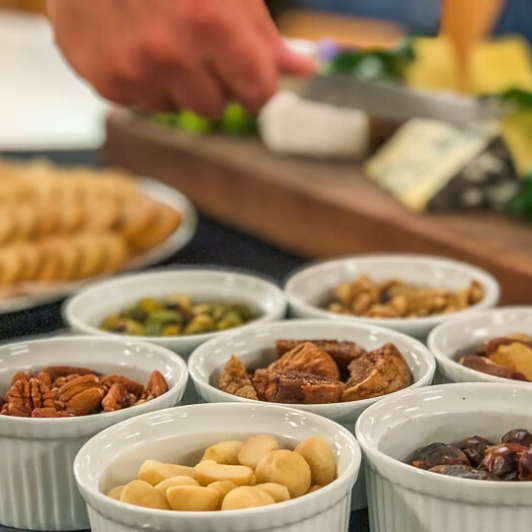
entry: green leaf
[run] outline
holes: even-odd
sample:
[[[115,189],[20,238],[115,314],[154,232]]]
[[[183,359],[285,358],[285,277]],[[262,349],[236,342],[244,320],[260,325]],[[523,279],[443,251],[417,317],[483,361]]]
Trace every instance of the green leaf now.
[[[532,222],[532,172],[524,180],[519,191],[515,197],[510,203],[507,208],[507,212],[512,216],[521,219]]]

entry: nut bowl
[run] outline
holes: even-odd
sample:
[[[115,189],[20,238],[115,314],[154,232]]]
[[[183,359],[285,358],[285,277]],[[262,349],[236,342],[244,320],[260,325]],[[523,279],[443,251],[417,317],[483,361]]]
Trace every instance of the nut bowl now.
[[[474,353],[476,347],[490,339],[516,333],[532,333],[532,307],[502,307],[468,315],[442,324],[435,328],[429,336],[428,341],[429,350],[433,353],[437,362],[438,372],[446,382],[509,382],[509,379],[481,372],[464,366],[459,363],[460,358],[465,355]]]
[[[524,384],[460,383],[443,385],[408,391],[386,398],[367,409],[359,418],[356,425],[356,436],[363,450],[368,490],[370,524],[372,532],[406,532],[419,531],[442,532],[499,532],[503,530],[529,530],[532,519],[532,482],[483,481],[442,475],[416,468],[403,462],[418,448],[436,442],[450,443],[475,435],[497,441],[509,430],[517,428],[532,428],[532,388]]]
[[[4,488],[0,490],[0,523],[5,526],[36,530],[79,530],[88,528],[88,519],[84,503],[76,487],[72,472],[74,457],[83,444],[100,431],[119,422],[141,414],[173,406],[179,403],[186,387],[188,372],[183,360],[164,348],[131,340],[73,336],[46,339],[8,345],[0,347],[0,396],[4,396],[16,371],[36,371],[44,367],[66,365],[86,368],[103,373],[119,373],[143,383],[147,381],[152,371],[157,370],[166,378],[169,389],[166,393],[142,404],[113,412],[76,417],[38,419],[0,415],[0,455],[4,457],[0,462],[0,475]]]
[[[286,311],[286,302],[283,292],[273,283],[259,277],[227,270],[210,269],[165,269],[130,275],[121,276],[88,286],[66,302],[63,308],[64,319],[73,330],[78,333],[122,338],[125,336],[101,330],[98,325],[108,316],[116,313],[146,297],[161,298],[179,294],[189,296],[198,302],[214,300],[243,302],[258,313],[259,317],[239,327],[248,328],[261,323],[284,318]],[[136,338],[165,347],[185,358],[200,344],[219,334],[219,332],[174,336],[133,336]]]
[[[234,355],[248,368],[265,367],[276,359],[275,342],[280,339],[293,340],[333,339],[355,342],[366,350],[376,349],[389,342],[394,343],[406,360],[414,381],[410,388],[430,385],[436,367],[434,359],[428,350],[421,342],[395,331],[374,326],[343,320],[290,320],[282,322],[273,322],[251,329],[226,333],[198,347],[188,360],[189,372],[197,393],[205,402],[214,403],[228,402],[239,403],[256,403],[256,401],[239,397],[220,390],[217,385],[220,374],[228,360]],[[342,425],[352,432],[357,418],[366,408],[380,399],[380,397],[341,403],[311,405],[301,404],[289,406],[325,417]],[[363,477],[360,477],[353,494],[353,509],[364,508],[366,504]]]
[[[439,324],[457,316],[465,316],[475,311],[494,307],[498,303],[500,290],[498,282],[487,272],[471,265],[444,258],[419,255],[379,254],[356,256],[318,263],[303,268],[291,275],[285,285],[285,292],[289,305],[291,315],[297,318],[348,319],[354,322],[368,323],[396,330],[420,339],[425,340],[431,330]],[[351,281],[361,275],[366,275],[373,281],[381,282],[392,279],[399,279],[413,285],[424,287],[442,288],[454,291],[465,288],[475,281],[479,283],[483,292],[482,299],[477,303],[458,312],[411,318],[375,318],[338,314],[325,309],[334,289],[343,282]]]
[[[325,530],[347,532],[349,523],[349,496],[360,466],[360,450],[353,435],[342,427],[320,416],[282,407],[259,403],[247,404],[192,405],[144,415],[112,427],[95,436],[81,449],[75,459],[74,474],[81,493],[87,503],[92,532],[114,532],[178,530],[189,532],[293,532],[300,529],[309,532],[321,532]],[[338,478],[318,491],[274,505],[248,509],[204,512],[191,512],[147,509],[120,502],[105,495],[111,488],[135,478],[141,464],[148,459],[180,464],[195,463],[206,447],[227,439],[243,439],[256,434],[272,434],[284,445],[292,447],[300,441],[319,434],[331,444],[337,461]]]

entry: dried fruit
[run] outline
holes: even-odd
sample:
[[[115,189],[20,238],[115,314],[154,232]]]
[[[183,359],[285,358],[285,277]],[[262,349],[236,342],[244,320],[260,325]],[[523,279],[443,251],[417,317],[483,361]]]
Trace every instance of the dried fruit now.
[[[339,380],[340,377],[339,370],[333,358],[322,349],[313,343],[309,342],[303,342],[295,347],[290,351],[286,353],[279,359],[268,367],[269,370],[281,372],[291,372],[308,374],[323,377],[334,380]]]
[[[519,456],[529,449],[519,444],[502,444],[490,447],[486,450],[485,455],[480,467],[502,479],[507,480],[513,480],[517,478],[518,472]]]
[[[429,469],[429,471],[440,474],[467,479],[496,481],[500,480],[498,477],[484,470],[480,470],[466,465],[439,465]]]
[[[515,443],[524,446],[528,447],[532,447],[532,434],[526,429],[514,429],[509,431],[502,437],[501,442],[504,443]]]
[[[389,343],[374,351],[365,354],[348,365],[352,377],[347,381],[342,397],[342,401],[351,401],[377,397],[403,389],[412,383],[412,376],[404,358],[395,345]]]
[[[219,389],[236,396],[254,400],[258,400],[257,394],[250,379],[247,374],[245,366],[234,356],[232,356],[225,366],[220,376],[219,383]]]
[[[462,450],[469,460],[469,461],[473,467],[479,467],[484,458],[486,449],[494,444],[486,439],[479,436],[473,436],[455,444],[457,446]]]
[[[293,372],[280,372],[267,369],[259,369],[254,373],[253,382],[255,389],[260,400],[277,403],[300,404],[322,404],[339,402],[344,388],[343,383],[324,377],[317,376]]]
[[[436,466],[443,465],[458,465],[471,466],[469,460],[465,454],[458,446],[439,442],[435,442],[416,451],[413,457],[408,461],[414,466],[419,468],[428,470]]]

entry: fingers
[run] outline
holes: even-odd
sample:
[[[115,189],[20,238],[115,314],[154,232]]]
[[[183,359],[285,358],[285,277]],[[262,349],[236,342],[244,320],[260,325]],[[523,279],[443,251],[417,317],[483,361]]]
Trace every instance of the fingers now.
[[[228,95],[234,100],[239,102],[249,113],[256,113],[275,92],[278,72],[274,57],[265,39],[253,32],[252,28],[248,27],[227,36],[225,40],[225,46],[212,51],[211,68]]]
[[[166,85],[167,89],[167,96],[176,108],[192,110],[196,113],[211,119],[219,118],[228,102],[228,98],[223,87],[212,72],[205,65],[199,65],[196,69],[185,70],[178,68],[173,71],[170,80]]]

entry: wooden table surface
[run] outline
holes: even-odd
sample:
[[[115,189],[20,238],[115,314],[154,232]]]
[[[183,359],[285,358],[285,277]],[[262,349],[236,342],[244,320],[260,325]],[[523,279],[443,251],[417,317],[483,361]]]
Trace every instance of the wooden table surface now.
[[[532,300],[532,226],[513,221],[495,213],[481,213],[422,215],[409,212],[364,176],[361,166],[354,162],[331,163],[300,158],[276,156],[267,151],[257,138],[234,138],[217,135],[198,137],[163,127],[123,111],[117,111],[108,117],[105,151],[108,160],[142,174],[153,176],[177,188],[187,195],[201,211],[222,222],[305,257],[324,258],[360,253],[385,252],[408,252],[442,255],[466,261],[487,269],[499,279],[503,287],[502,302],[506,304],[530,304]]]

